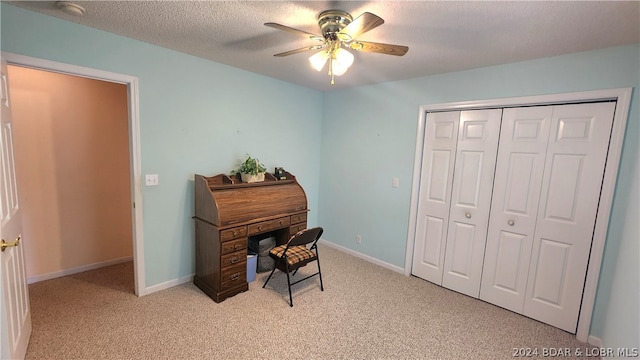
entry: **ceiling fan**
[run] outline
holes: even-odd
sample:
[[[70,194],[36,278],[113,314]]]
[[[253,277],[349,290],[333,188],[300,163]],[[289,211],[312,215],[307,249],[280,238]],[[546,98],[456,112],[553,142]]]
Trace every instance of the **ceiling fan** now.
[[[384,20],[376,15],[368,12],[363,13],[355,19],[347,12],[339,10],[328,10],[320,13],[317,21],[323,35],[318,35],[272,22],[267,23],[263,25],[277,29],[300,35],[312,40],[322,42],[319,44],[305,47],[276,54],[274,56],[281,57],[313,50],[321,50],[309,58],[312,67],[318,71],[322,70],[327,62],[329,63],[328,74],[331,78],[331,84],[334,85],[334,77],[344,74],[353,63],[354,55],[345,49],[367,52],[371,52],[390,55],[403,56],[408,50],[407,46],[371,42],[357,40],[357,37],[383,24]]]

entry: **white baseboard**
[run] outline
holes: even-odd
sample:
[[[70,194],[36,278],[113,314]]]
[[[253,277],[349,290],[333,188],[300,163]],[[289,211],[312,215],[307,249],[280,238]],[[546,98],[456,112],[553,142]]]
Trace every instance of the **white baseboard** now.
[[[193,281],[195,274],[191,274],[183,277],[168,281],[145,288],[144,295],[148,295],[152,293],[160,291],[176,286]]]
[[[36,283],[42,281],[53,279],[87,271],[131,261],[133,260],[133,256],[128,256],[130,257],[125,257],[101,262],[90,264],[72,268],[36,276],[30,277],[27,280],[28,284]]]
[[[404,275],[404,268],[391,264],[361,253],[353,250],[331,242],[325,239],[320,239],[320,243],[327,246],[331,247],[335,249],[349,254],[359,258],[377,265],[402,274]]]
[[[587,343],[594,346],[595,347],[600,348],[604,347],[602,345],[602,340],[599,338],[592,335],[589,335],[587,341]]]

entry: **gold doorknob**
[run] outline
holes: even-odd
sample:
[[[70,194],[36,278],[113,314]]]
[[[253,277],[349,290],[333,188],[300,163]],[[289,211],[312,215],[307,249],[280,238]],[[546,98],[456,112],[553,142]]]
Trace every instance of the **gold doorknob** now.
[[[21,239],[19,235],[14,242],[8,243],[3,239],[0,242],[0,246],[2,253],[8,247],[15,247],[19,245]]]

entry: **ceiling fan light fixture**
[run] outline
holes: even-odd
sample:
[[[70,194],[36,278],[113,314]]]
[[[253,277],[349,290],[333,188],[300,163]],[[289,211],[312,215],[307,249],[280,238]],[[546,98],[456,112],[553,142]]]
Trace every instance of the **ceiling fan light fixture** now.
[[[321,71],[325,65],[329,57],[329,56],[328,52],[323,50],[315,54],[310,57],[309,58],[310,63],[313,68],[318,71]]]
[[[334,53],[332,59],[331,66],[332,64],[332,74],[338,76],[343,75],[349,68],[353,64],[354,60],[354,55],[348,51],[342,48],[338,48]]]

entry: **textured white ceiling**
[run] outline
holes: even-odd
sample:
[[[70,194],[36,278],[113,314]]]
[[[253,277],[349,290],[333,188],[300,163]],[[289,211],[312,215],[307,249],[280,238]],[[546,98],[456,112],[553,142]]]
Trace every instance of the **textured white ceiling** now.
[[[54,1],[3,1],[10,4],[103,30],[311,88],[325,91],[381,82],[411,78],[640,42],[640,1],[576,1],[512,1],[283,1],[75,1],[87,10],[83,17],[68,15],[57,9]],[[354,64],[345,75],[336,78],[336,84],[332,87],[325,71],[317,72],[311,69],[307,59],[314,52],[306,52],[280,58],[272,54],[317,44],[300,36],[264,26],[264,22],[275,22],[319,35],[317,16],[322,10],[337,9],[350,12],[354,18],[366,11],[376,14],[385,20],[384,24],[360,36],[361,40],[409,46],[409,52],[403,57],[369,53],[356,53]]]

